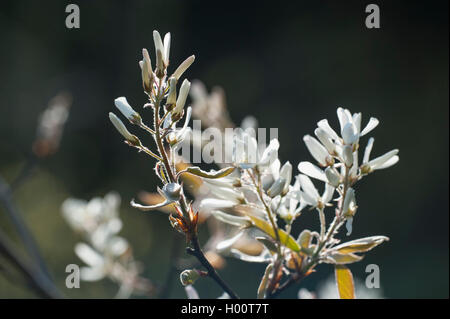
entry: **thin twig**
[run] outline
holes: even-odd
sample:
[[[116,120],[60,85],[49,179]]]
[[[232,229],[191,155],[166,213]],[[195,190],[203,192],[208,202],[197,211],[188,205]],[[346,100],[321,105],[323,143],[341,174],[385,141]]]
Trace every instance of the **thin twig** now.
[[[239,299],[238,295],[226,284],[218,274],[214,268],[209,262],[206,258],[201,249],[197,236],[193,236],[191,239],[192,248],[188,247],[187,249],[187,253],[196,257],[203,266],[208,271],[208,276],[215,280],[218,285],[233,299]]]
[[[25,223],[22,218],[22,214],[21,213],[14,203],[12,199],[12,193],[11,189],[4,179],[0,175],[0,202],[2,202],[9,217],[11,221],[14,225],[27,251],[30,255],[35,261],[43,272],[50,278],[50,273],[42,256],[39,251],[38,246]]]
[[[33,264],[25,260],[17,253],[17,249],[4,234],[0,230],[0,254],[4,255],[23,275],[30,285],[38,294],[44,298],[63,298],[63,295],[59,291],[42,271],[38,268],[33,266]]]

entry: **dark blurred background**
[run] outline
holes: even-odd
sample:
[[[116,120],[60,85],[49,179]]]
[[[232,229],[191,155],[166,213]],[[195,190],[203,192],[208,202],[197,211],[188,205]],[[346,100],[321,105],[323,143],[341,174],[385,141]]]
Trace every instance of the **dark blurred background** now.
[[[127,202],[141,190],[154,191],[156,186],[151,160],[127,147],[109,122],[107,114],[114,108],[113,99],[124,94],[135,107],[144,103],[138,64],[143,46],[153,54],[152,30],[172,33],[171,62],[173,68],[193,53],[197,59],[186,75],[190,79],[201,79],[209,88],[218,85],[225,89],[231,118],[238,124],[247,115],[256,115],[261,127],[278,127],[281,145],[280,160],[295,163],[311,159],[302,141],[303,134],[312,134],[318,119],[327,118],[337,127],[336,108],[341,105],[363,114],[363,122],[373,115],[381,121],[373,135],[376,139],[373,153],[376,157],[393,148],[400,148],[400,163],[388,170],[378,171],[358,185],[358,209],[351,238],[382,234],[392,239],[368,254],[364,260],[350,267],[357,277],[365,279],[365,265],[375,263],[380,266],[383,295],[388,298],[449,297],[448,120],[448,1],[374,1],[381,9],[381,29],[365,28],[365,7],[373,1],[328,1],[319,3],[294,1],[221,2],[165,1],[75,1],[81,9],[81,28],[69,30],[65,26],[67,1],[2,1],[0,12],[0,174],[11,182],[23,166],[35,135],[37,118],[52,97],[62,90],[72,93],[73,104],[58,153],[43,161],[32,177],[14,196],[39,244],[60,287],[70,297],[113,297],[117,288],[106,280],[95,283],[82,283],[80,289],[64,289],[65,266],[70,263],[83,264],[74,254],[73,247],[80,239],[69,228],[61,216],[60,205],[69,196],[88,199],[116,189],[122,196],[121,215],[124,221],[122,233],[134,247],[136,258],[145,263],[145,276],[162,282],[167,271],[173,231],[164,214],[145,215],[129,207]],[[254,297],[264,267],[228,259],[222,276],[244,297]],[[35,297],[29,290],[0,276],[0,298]],[[321,266],[319,272],[306,279],[303,285],[311,289],[332,273],[332,266]],[[218,297],[220,290],[207,279],[196,285],[201,296]],[[2,230],[17,238],[4,213],[0,207],[0,225]],[[316,226],[316,217],[306,213],[297,227]],[[180,284],[175,282],[172,297],[186,297]],[[295,297],[299,288],[288,290],[284,297]]]

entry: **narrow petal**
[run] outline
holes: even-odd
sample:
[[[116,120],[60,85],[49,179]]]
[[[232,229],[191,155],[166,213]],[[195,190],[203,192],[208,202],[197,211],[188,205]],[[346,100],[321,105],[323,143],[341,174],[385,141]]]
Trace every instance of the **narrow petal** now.
[[[299,176],[301,187],[306,194],[311,197],[316,199],[317,200],[320,196],[317,190],[312,182],[308,176],[301,174]]]
[[[371,167],[372,169],[376,169],[381,166],[390,159],[394,156],[398,154],[398,149],[395,149],[383,155],[372,160],[368,163]]]
[[[311,135],[305,135],[303,139],[309,151],[316,161],[323,165],[327,165],[327,161],[326,160],[328,155],[328,151],[326,149],[318,140],[313,137],[309,136]]]
[[[337,133],[333,130],[329,124],[327,119],[323,119],[317,123],[318,127],[319,127],[325,130],[330,137],[331,138],[335,140],[335,141],[339,140],[339,137]]]
[[[371,117],[368,124],[366,126],[362,131],[360,134],[360,136],[364,136],[365,135],[371,131],[378,126],[379,122],[377,118]]]
[[[396,155],[392,157],[383,164],[377,167],[376,169],[378,170],[387,168],[392,166],[396,164],[399,160],[399,156]]]
[[[306,161],[304,161],[299,163],[298,168],[300,172],[313,178],[320,180],[327,183],[327,179],[323,170],[311,163]]]
[[[363,163],[364,164],[368,163],[369,161],[370,155],[373,147],[374,139],[373,137],[369,138],[369,139],[364,152]]]
[[[332,199],[335,189],[334,187],[327,183],[325,185],[324,195],[323,193],[322,198],[322,202],[325,204],[329,203]]]

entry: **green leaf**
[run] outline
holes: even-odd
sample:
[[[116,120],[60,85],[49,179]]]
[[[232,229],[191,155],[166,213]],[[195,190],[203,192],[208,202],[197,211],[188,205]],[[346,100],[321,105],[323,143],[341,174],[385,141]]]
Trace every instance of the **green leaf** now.
[[[235,169],[235,167],[229,167],[221,169],[217,171],[212,170],[208,172],[202,170],[198,167],[187,167],[185,171],[191,174],[205,178],[211,179],[215,179],[220,178],[227,176],[232,173]]]
[[[335,271],[336,281],[340,298],[343,299],[355,299],[354,285],[353,276],[350,270],[346,266],[340,265],[336,265],[335,267]]]
[[[276,234],[271,224],[257,217],[249,215],[247,215],[251,220],[253,226],[259,229],[271,237],[276,240],[277,238]],[[278,235],[282,244],[293,251],[298,252],[302,249],[300,247],[299,245],[292,236],[288,235],[287,233],[282,230],[278,229]]]

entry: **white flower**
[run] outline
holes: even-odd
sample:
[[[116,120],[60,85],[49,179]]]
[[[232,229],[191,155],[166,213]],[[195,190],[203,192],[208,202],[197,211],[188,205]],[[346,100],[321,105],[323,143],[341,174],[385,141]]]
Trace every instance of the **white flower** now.
[[[356,113],[352,115],[348,109],[338,108],[337,113],[341,129],[341,133],[343,140],[345,144],[353,144],[358,141],[360,137],[365,135],[374,129],[378,125],[379,121],[375,118],[371,117],[368,123],[365,128],[361,131],[361,113]]]
[[[313,137],[309,136],[311,135],[306,135],[303,139],[308,149],[311,154],[321,166],[325,166],[332,165],[333,163],[333,159],[329,154],[327,150],[318,140]]]
[[[361,170],[363,174],[367,174],[375,170],[384,169],[392,166],[396,164],[399,160],[399,156],[397,155],[399,151],[398,149],[391,150],[383,155],[369,161],[370,154],[373,146],[374,140],[373,138],[370,138],[367,144],[364,155],[363,162],[362,167],[361,165]]]
[[[302,189],[301,193],[301,197],[305,202],[307,204],[313,207],[319,207],[328,204],[331,200],[334,193],[335,188],[328,184],[329,183],[325,184],[325,190],[322,196],[320,196],[317,190],[312,182],[308,176],[301,174],[298,176],[300,183],[301,189]]]
[[[322,169],[311,163],[306,161],[304,161],[299,163],[298,168],[300,172],[311,177],[319,180],[324,182],[328,182],[327,177]]]
[[[157,74],[158,76],[158,72],[160,72],[159,76],[163,75],[163,70],[167,67],[169,63],[170,43],[170,33],[167,33],[164,38],[164,44],[158,31],[154,30],[153,32],[153,36],[155,47],[156,55]]]

